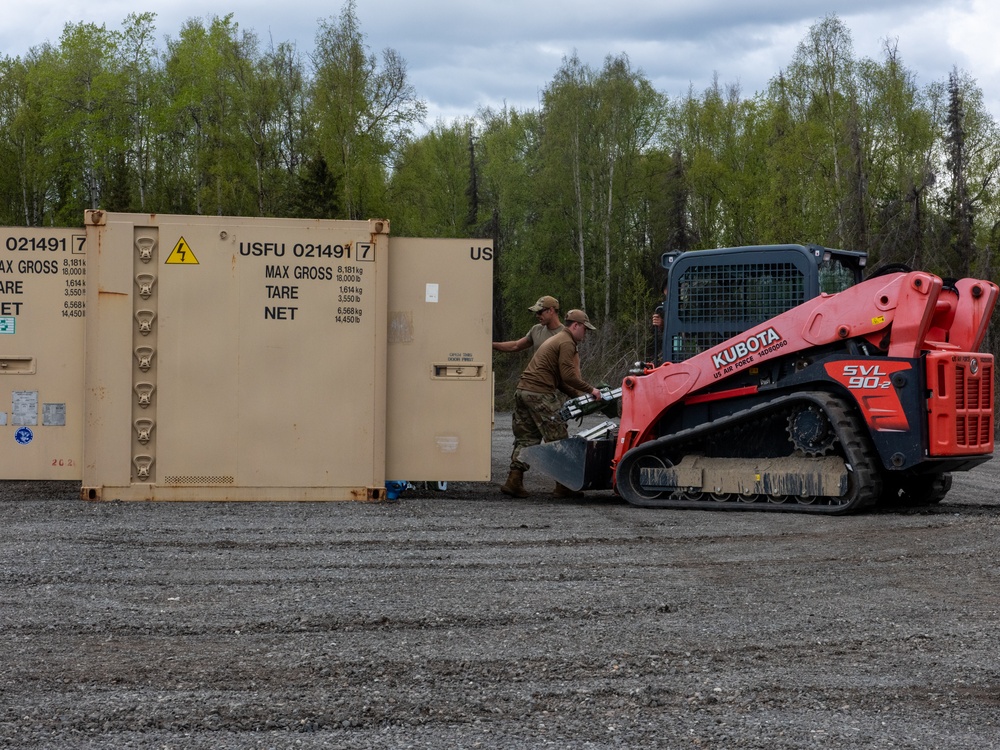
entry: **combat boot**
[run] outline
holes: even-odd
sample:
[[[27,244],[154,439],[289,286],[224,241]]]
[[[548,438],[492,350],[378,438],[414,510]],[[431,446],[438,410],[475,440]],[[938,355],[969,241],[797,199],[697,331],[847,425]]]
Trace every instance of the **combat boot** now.
[[[582,491],[573,490],[557,482],[554,490],[552,494],[556,498],[564,499],[579,498],[585,497]]]
[[[525,498],[530,495],[523,485],[523,470],[517,469],[511,469],[505,484],[500,487],[501,492],[506,495],[519,498]]]

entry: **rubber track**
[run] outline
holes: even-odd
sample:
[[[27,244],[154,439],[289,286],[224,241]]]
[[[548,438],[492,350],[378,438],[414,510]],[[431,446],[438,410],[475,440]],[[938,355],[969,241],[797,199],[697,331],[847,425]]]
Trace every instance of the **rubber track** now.
[[[706,510],[743,510],[808,513],[838,515],[856,511],[876,503],[881,495],[881,476],[880,463],[864,424],[842,400],[827,392],[802,392],[779,397],[724,418],[641,444],[624,455],[616,469],[616,488],[619,494],[631,504],[644,507],[671,508],[694,508]],[[706,493],[702,499],[693,499],[676,492],[666,496],[645,494],[638,484],[638,460],[648,456],[684,455],[684,444],[716,432],[753,425],[755,421],[772,415],[777,411],[787,411],[804,401],[818,405],[826,415],[837,437],[841,455],[848,467],[849,479],[848,495],[839,498],[815,497],[809,504],[789,499],[779,503],[764,495],[732,498],[722,502]],[[802,456],[803,472],[808,471],[809,457]]]

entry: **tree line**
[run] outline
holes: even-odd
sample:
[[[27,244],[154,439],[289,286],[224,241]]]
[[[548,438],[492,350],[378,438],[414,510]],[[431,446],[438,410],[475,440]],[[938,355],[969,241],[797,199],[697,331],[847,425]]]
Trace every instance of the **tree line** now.
[[[835,14],[816,21],[763,91],[746,96],[737,85],[718,82],[671,100],[623,55],[609,55],[597,69],[570,55],[546,84],[537,109],[484,108],[461,120],[424,126],[427,107],[407,77],[406,61],[393,49],[372,53],[357,19],[355,0],[347,0],[338,17],[319,22],[312,51],[304,56],[292,42],[263,44],[257,34],[239,27],[232,15],[188,22],[158,47],[153,13],[130,14],[116,31],[92,24],[67,24],[57,45],[43,44],[18,57],[0,58],[0,224],[78,227],[84,210],[348,219],[389,218],[393,235],[489,238],[495,247],[494,338],[520,337],[530,323],[524,310],[542,293],[560,297],[564,309],[583,306],[603,330],[590,344],[609,381],[631,359],[646,357],[652,340],[647,320],[661,281],[660,255],[666,251],[767,243],[805,242],[869,252],[870,264],[902,263],[948,276],[992,276],[1000,229],[996,200],[1000,137],[973,77],[955,68],[923,87],[905,65],[896,41],[885,40],[878,60],[856,56],[849,31]]]

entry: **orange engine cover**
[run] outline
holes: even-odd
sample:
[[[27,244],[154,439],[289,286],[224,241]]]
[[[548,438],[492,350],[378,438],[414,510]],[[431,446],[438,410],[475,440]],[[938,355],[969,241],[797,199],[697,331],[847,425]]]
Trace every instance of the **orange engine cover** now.
[[[989,354],[941,351],[928,353],[926,359],[928,394],[928,415],[929,455],[938,457],[964,455],[988,454],[993,452],[994,436],[993,413],[993,376],[994,358]]]

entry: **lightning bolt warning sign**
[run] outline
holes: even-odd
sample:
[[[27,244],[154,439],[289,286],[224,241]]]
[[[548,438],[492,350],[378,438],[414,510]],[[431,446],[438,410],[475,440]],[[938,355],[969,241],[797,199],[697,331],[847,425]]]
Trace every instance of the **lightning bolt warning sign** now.
[[[184,237],[180,237],[173,249],[170,253],[165,262],[167,264],[200,264]]]

